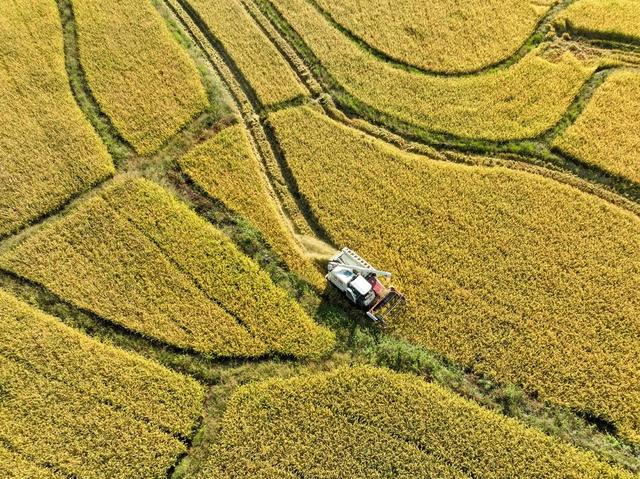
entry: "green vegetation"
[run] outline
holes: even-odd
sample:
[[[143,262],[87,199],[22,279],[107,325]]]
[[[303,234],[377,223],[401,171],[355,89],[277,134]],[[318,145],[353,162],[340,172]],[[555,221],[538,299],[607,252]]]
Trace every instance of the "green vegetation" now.
[[[465,364],[503,383],[520,384],[539,397],[613,421],[627,437],[638,438],[640,419],[637,409],[640,380],[639,314],[640,220],[634,215],[596,197],[544,177],[500,167],[482,167],[453,164],[405,153],[338,123],[309,108],[303,107],[274,113],[269,118],[302,195],[334,244],[348,244],[377,266],[394,272],[401,290],[411,299],[408,313],[391,324],[397,335],[435,350],[461,364]],[[335,185],[349,185],[349,203],[334,193]]]
[[[61,24],[55,3],[47,0],[19,0],[5,5],[0,20],[0,91],[0,121],[4,127],[0,140],[0,237],[12,233],[57,208],[74,196],[111,175],[114,170],[108,153],[74,101],[65,70]]]

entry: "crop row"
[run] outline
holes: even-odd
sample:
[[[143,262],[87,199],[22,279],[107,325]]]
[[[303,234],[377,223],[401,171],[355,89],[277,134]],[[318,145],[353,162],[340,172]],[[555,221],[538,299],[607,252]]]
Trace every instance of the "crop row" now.
[[[8,450],[0,444],[0,473],[2,478],[9,479],[21,479],[25,478],[34,479],[60,479],[52,470],[38,466],[31,461],[17,453]]]
[[[334,243],[352,247],[378,267],[394,272],[396,285],[409,297],[409,311],[391,324],[397,335],[424,345],[505,383],[517,383],[546,399],[614,421],[631,438],[640,433],[640,320],[640,218],[599,198],[547,178],[516,170],[449,164],[402,151],[331,120],[308,107],[280,111],[269,116],[285,156],[304,198]],[[345,202],[335,192],[335,185],[347,185],[353,201]]]
[[[21,471],[52,477],[34,465],[49,467],[66,475],[89,478],[120,477],[156,478],[164,476],[165,472],[186,449],[183,443],[143,418],[147,417],[176,431],[191,432],[195,420],[199,415],[204,391],[195,381],[178,375],[148,361],[91,340],[5,293],[0,291],[0,316],[2,327],[0,343],[0,443],[10,446],[9,451],[0,451],[1,467],[17,467]],[[29,458],[30,467],[24,464],[20,457]]]
[[[640,15],[640,3],[636,0],[580,0],[571,4],[553,23],[562,30],[568,30],[589,36],[593,36],[625,41],[630,40],[634,42],[640,41],[640,23],[638,19]]]
[[[597,461],[593,455],[579,451],[513,420],[486,410],[439,387],[413,376],[396,374],[386,370],[367,367],[337,369],[329,373],[305,376],[287,380],[278,379],[242,386],[231,399],[224,416],[221,437],[221,452],[211,458],[212,466],[223,472],[225,478],[245,477],[242,472],[247,463],[270,464],[272,472],[262,477],[278,477],[278,471],[295,472],[295,476],[333,478],[435,477],[444,478],[490,477],[495,479],[560,478],[590,479],[624,478],[632,476]]]
[[[317,0],[318,4],[338,23],[371,46],[390,57],[407,64],[433,71],[452,73],[472,71],[495,64],[514,54],[533,32],[538,22],[556,0],[546,0],[536,3],[524,2],[520,0],[496,0],[459,3],[441,0],[417,4],[410,0],[395,1],[391,7],[388,0],[375,0],[366,2],[366,6],[359,0]]]
[[[74,101],[65,69],[62,33],[59,14],[54,2],[46,0],[20,0],[4,4],[0,22],[0,57],[4,59],[0,66],[0,122],[4,126],[0,140],[0,237],[9,234],[59,206],[71,197],[112,174],[114,170],[108,153]]]
[[[571,156],[636,182],[640,182],[640,142],[638,134],[640,127],[640,73],[622,70],[612,73],[593,95],[584,111],[565,133],[555,140],[554,146]]]
[[[253,151],[245,129],[240,125],[235,125],[222,131],[209,140],[195,147],[179,160],[180,166],[194,182],[211,197],[219,199],[229,208],[248,219],[250,223],[262,233],[275,252],[281,256],[289,267],[315,285],[324,285],[324,279],[304,256],[283,219],[266,184],[265,175]]]
[[[162,19],[149,0],[142,1],[122,0],[112,4],[97,0],[72,0],[78,33],[78,42],[81,60],[89,86],[99,104],[125,139],[141,154],[147,154],[155,151],[196,114],[207,106],[207,98],[197,68],[188,55],[171,35]]]
[[[150,362],[90,339],[63,325],[55,319],[40,312],[0,291],[0,354],[26,365],[37,374],[63,382],[86,395],[109,403],[134,417],[141,418],[176,434],[188,436],[194,423],[199,416],[203,395],[202,388],[195,382]],[[109,367],[105,367],[107,359]]]
[[[305,0],[273,0],[272,3],[305,43],[335,82],[351,97],[385,114],[430,131],[454,134],[462,137],[501,140],[535,137],[554,125],[562,116],[586,80],[594,70],[594,66],[585,66],[569,52],[553,58],[546,58],[541,47],[528,54],[513,66],[481,74],[454,78],[414,73],[388,64],[362,49],[332,25],[312,6]],[[345,102],[352,103],[352,98],[345,98]]]
[[[158,186],[145,180],[123,180],[115,183],[59,220],[43,227],[0,259],[2,267],[43,285],[62,298],[103,318],[145,335],[182,348],[188,348],[212,356],[259,356],[270,352],[296,356],[317,356],[332,347],[333,339],[329,331],[316,325],[284,291],[274,285],[267,274],[241,252],[220,232]]]
[[[247,79],[262,104],[270,105],[286,101],[305,94],[304,89],[289,66],[265,35],[260,30],[238,0],[191,0],[190,2],[203,20],[209,30],[222,45],[240,71]]]

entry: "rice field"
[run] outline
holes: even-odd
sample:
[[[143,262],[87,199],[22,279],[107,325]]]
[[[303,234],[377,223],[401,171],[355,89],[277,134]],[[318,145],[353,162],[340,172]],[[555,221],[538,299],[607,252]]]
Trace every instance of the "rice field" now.
[[[170,345],[199,352],[207,356],[248,357],[277,353],[299,357],[316,357],[330,350],[333,344],[332,334],[314,323],[286,293],[274,285],[267,274],[241,252],[219,231],[202,219],[160,187],[146,180],[126,180],[117,182],[81,204],[66,216],[47,225],[0,258],[0,266],[45,287],[68,302],[127,329]]]
[[[80,58],[90,88],[100,106],[121,134],[139,154],[149,154],[156,151],[195,115],[202,111],[209,103],[196,66],[187,53],[172,36],[161,17],[149,1],[117,0],[113,2],[105,2],[98,0],[73,0],[73,8],[77,27]]]
[[[190,433],[201,412],[204,390],[198,383],[141,358],[95,341],[61,324],[58,320],[39,311],[0,290],[0,354],[2,361],[0,372],[1,395],[0,406],[0,470],[8,469],[17,477],[128,477],[151,478],[162,477],[186,447],[174,434]]]
[[[338,369],[329,373],[304,376],[288,380],[271,380],[241,387],[231,399],[223,419],[221,452],[211,457],[212,467],[224,472],[219,477],[241,477],[248,464],[258,465],[265,478],[285,477],[362,478],[402,477],[407,478],[428,477],[453,478],[489,477],[499,479],[526,478],[623,478],[631,476],[597,461],[594,456],[574,449],[537,431],[529,429],[512,420],[488,411],[441,388],[410,375],[402,375],[370,367]],[[205,471],[199,478],[214,477]]]
[[[47,0],[18,0],[4,5],[0,19],[0,116],[3,129],[0,139],[0,237],[14,232],[60,206],[72,197],[111,175],[115,169],[106,149],[74,101],[65,69],[62,30],[59,16],[55,3]]]
[[[635,42],[640,41],[640,23],[637,19],[640,15],[640,2],[636,0],[578,0],[572,4],[558,16],[555,23],[558,28],[585,35],[621,41],[630,41]]]
[[[640,183],[640,137],[637,133],[640,129],[640,72],[621,70],[610,75],[602,86],[596,91],[583,112],[571,126],[554,141],[554,146],[563,152],[575,158],[603,169],[615,175]]]
[[[316,0],[317,4],[339,24],[360,40],[389,57],[406,64],[431,71],[446,73],[457,73],[475,71],[498,63],[515,54],[533,33],[538,23],[556,0],[545,0],[534,2],[527,0],[460,2],[441,0],[423,3],[406,0],[395,1],[383,0],[364,1],[360,0]]]
[[[517,383],[545,399],[611,420],[629,437],[639,438],[640,365],[640,295],[640,220],[635,215],[578,190],[543,177],[511,169],[459,165],[408,154],[336,122],[307,107],[279,111],[269,117],[301,193],[335,245],[349,245],[380,268],[395,272],[398,287],[411,299],[410,311],[391,325],[397,335],[433,349],[504,383]],[[342,202],[333,192],[335,184],[348,184],[351,196],[361,200]]]
[[[284,222],[282,213],[278,208],[274,195],[268,188],[266,174],[255,155],[244,127],[238,124],[225,129],[206,142],[199,144],[179,160],[180,167],[208,196],[220,200],[230,209],[245,218],[260,231],[274,251],[281,256],[289,268],[318,287],[324,286],[324,279],[310,261],[306,259],[289,226]]]
[[[467,138],[494,140],[508,140],[537,137],[559,121],[584,83],[594,70],[595,65],[585,65],[569,51],[552,58],[544,56],[540,48],[534,50],[510,67],[476,75],[452,78],[414,73],[389,65],[363,50],[325,20],[323,16],[305,0],[272,0],[273,4],[284,18],[299,35],[338,85],[354,98],[383,113],[432,132],[445,133]]]
[[[245,10],[239,0],[191,0],[191,4],[197,11],[211,33],[221,44],[235,65],[247,80],[260,102],[264,105],[271,105],[287,101],[305,94],[304,89],[287,63]]]

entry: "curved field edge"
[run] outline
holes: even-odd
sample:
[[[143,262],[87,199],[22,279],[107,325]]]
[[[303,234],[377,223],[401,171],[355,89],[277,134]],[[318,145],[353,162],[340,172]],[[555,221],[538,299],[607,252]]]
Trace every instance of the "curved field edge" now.
[[[0,73],[3,79],[0,94],[3,103],[2,118],[5,130],[0,146],[0,237],[7,236],[36,221],[60,207],[85,190],[113,175],[114,167],[108,153],[74,101],[65,68],[62,27],[55,3],[22,0],[13,4],[7,8],[0,24],[0,33],[4,63]],[[35,17],[32,27],[26,18],[27,13]]]
[[[401,152],[336,123],[305,107],[269,115],[298,187],[334,243],[351,245],[382,268],[393,270],[402,289],[408,294],[412,306],[408,316],[392,324],[398,335],[417,342],[499,380],[521,384],[529,391],[563,405],[614,421],[628,437],[637,437],[637,369],[639,323],[633,321],[638,301],[638,235],[629,235],[627,231],[640,228],[638,216],[563,184],[524,172],[449,164]],[[329,194],[331,185],[349,183],[352,194],[368,199],[364,204],[350,202],[351,209]],[[371,235],[380,239],[374,246],[369,240]],[[579,338],[574,338],[574,329],[583,331]],[[358,224],[367,223],[366,233]],[[615,311],[605,305],[615,303]]]
[[[348,2],[341,3],[330,0],[307,0],[331,23],[353,42],[361,48],[377,58],[400,69],[429,75],[454,76],[474,75],[500,68],[511,66],[540,44],[550,29],[551,22],[572,0],[550,2],[537,4],[539,10],[535,11],[533,4],[515,1],[507,5],[501,4],[496,16],[504,15],[514,9],[523,18],[517,19],[493,18],[489,21],[498,23],[497,28],[490,28],[483,23],[484,17],[475,24],[476,18],[468,18],[476,13],[481,16],[497,11],[497,7],[489,4],[471,5],[472,11],[459,12],[447,10],[449,6],[430,5],[430,12],[424,12],[408,9],[400,1],[391,18],[379,18],[386,23],[373,25],[373,18],[368,18],[372,10],[384,17],[384,9],[374,4],[355,13]],[[442,31],[436,30],[441,27],[436,20],[435,31],[419,31],[427,24],[418,20],[423,15],[441,16]],[[484,45],[479,46],[475,43],[486,43],[486,36],[491,37],[488,51],[478,52],[478,48],[483,49]],[[425,44],[428,54],[420,59],[413,58],[417,50],[425,50]],[[474,51],[473,56],[457,46],[455,42],[461,42],[466,48]],[[455,21],[473,23],[462,28]],[[496,53],[495,42],[505,42]],[[483,32],[477,36],[467,30],[477,30]],[[505,37],[509,33],[514,33],[507,44]],[[398,17],[408,20],[397,25]],[[394,33],[400,29],[400,39]],[[406,19],[407,12],[411,15],[412,19]],[[358,20],[363,20],[364,25],[358,25]],[[507,32],[508,27],[518,32]],[[452,29],[448,22],[457,27]],[[459,32],[466,38],[460,38]],[[416,36],[421,39],[416,43]]]
[[[276,379],[243,386],[233,395],[224,414],[218,450],[210,456],[209,465],[196,477],[203,478],[217,470],[225,477],[234,477],[248,467],[260,465],[266,477],[310,476],[338,477],[338,471],[348,470],[352,478],[378,477],[393,473],[403,477],[444,477],[448,478],[483,477],[488,474],[500,479],[541,477],[624,478],[632,475],[599,462],[590,454],[579,451],[509,419],[488,411],[441,388],[411,375],[403,375],[371,367],[338,368],[328,373],[305,375],[288,380]]]
[[[434,134],[498,141],[533,138],[539,136],[557,123],[594,70],[596,66],[585,66],[569,53],[549,57],[539,48],[509,68],[472,77],[456,78],[429,77],[391,68],[350,43],[341,33],[326,23],[325,19],[303,0],[280,0],[270,3],[258,2],[271,17],[275,14],[289,22],[290,27],[302,36],[295,43],[296,48],[302,46],[303,54],[315,71],[322,73],[321,78],[337,99],[341,91],[348,94],[339,100],[359,111],[363,104],[373,110]],[[554,85],[553,92],[549,88],[550,83]],[[328,48],[337,44],[341,48]]]

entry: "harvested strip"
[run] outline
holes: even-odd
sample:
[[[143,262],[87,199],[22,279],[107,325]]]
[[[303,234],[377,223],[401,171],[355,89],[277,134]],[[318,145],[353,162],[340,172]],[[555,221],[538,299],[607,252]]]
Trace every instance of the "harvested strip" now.
[[[520,384],[540,397],[614,422],[627,437],[640,439],[640,218],[599,198],[546,178],[516,170],[451,164],[404,152],[331,120],[307,107],[276,112],[269,117],[301,192],[334,243],[352,247],[378,267],[394,272],[395,282],[409,298],[410,309],[390,324],[398,335],[424,345],[501,382]],[[334,194],[336,184],[347,185],[353,201],[346,203]]]
[[[288,297],[287,293],[273,284],[267,273],[259,268],[254,262],[237,250],[221,232],[200,218],[184,205],[155,185],[142,181],[134,181],[113,189],[105,196],[117,212],[125,216],[161,248],[164,254],[190,275],[193,281],[211,298],[222,305],[235,316],[240,318],[249,331],[267,345],[269,351],[300,357],[317,357],[332,349],[334,342],[334,333],[317,325],[307,316],[299,305]]]
[[[572,31],[589,36],[594,36],[623,42],[630,41],[640,41],[640,1],[636,0],[579,0],[572,4],[558,16],[554,23],[559,29]]]
[[[255,23],[238,0],[193,0],[189,2],[194,6],[210,31],[221,43],[250,85],[255,91],[262,104],[270,105],[286,101],[305,94],[305,90],[299,82],[290,67],[277,50]]]
[[[65,326],[55,319],[23,303],[6,293],[0,291],[0,354],[27,366],[39,375],[62,382],[83,394],[101,401],[105,401],[132,416],[144,419],[173,433],[188,436],[200,415],[203,398],[203,388],[196,382],[151,362],[93,340]]]
[[[126,477],[147,478],[163,477],[165,472],[187,448],[178,440],[154,427],[125,414],[91,397],[77,392],[61,382],[49,380],[8,358],[0,356],[0,383],[3,393],[0,405],[0,440],[25,455],[36,458],[38,463],[54,465],[66,473],[86,478]]]
[[[316,285],[324,285],[324,279],[309,261],[304,258],[304,254],[297,244],[276,205],[265,183],[265,176],[253,152],[245,131],[241,125],[236,125],[222,131],[206,142],[196,147],[178,161],[181,167],[193,181],[211,197],[219,199],[229,208],[248,219],[251,224],[259,230],[276,253],[280,255],[291,269]]]
[[[496,479],[571,478],[582,479],[629,478],[633,476],[598,462],[592,454],[582,452],[515,421],[486,410],[439,387],[412,376],[369,367],[339,369],[333,372],[284,380],[270,380],[241,387],[230,400],[223,420],[222,443],[229,456],[214,456],[211,462],[222,461],[229,477],[242,477],[240,459],[266,462],[283,469],[296,471],[298,477],[349,478],[418,477],[448,478],[491,477]]]
[[[92,92],[103,110],[111,119],[124,138],[141,154],[153,153],[194,116],[207,106],[207,98],[196,67],[188,55],[179,45],[165,26],[164,21],[149,1],[119,0],[108,2],[97,0],[74,0],[73,5],[78,31],[78,41],[82,65]]]
[[[159,187],[145,180],[125,180],[114,184],[99,195],[86,201],[60,220],[45,226],[0,259],[2,267],[43,285],[65,300],[126,328],[174,346],[191,349],[210,356],[259,356],[270,353],[310,356],[320,355],[333,345],[333,338],[329,331],[319,327],[250,260],[239,252],[225,236]]]
[[[107,151],[75,102],[70,89],[65,68],[62,34],[59,13],[54,2],[47,0],[17,0],[3,3],[0,21],[0,122],[3,126],[0,142],[0,237],[13,232],[60,206],[72,197],[112,174],[114,169]]]
[[[538,48],[510,67],[478,75],[458,78],[438,77],[414,73],[393,67],[361,49],[325,20],[323,16],[305,0],[272,0],[279,12],[304,41],[339,86],[356,99],[379,111],[408,123],[433,132],[448,133],[467,138],[478,138],[492,140],[504,140],[536,137],[558,122],[594,69],[583,65],[569,52],[551,60],[544,58]]]
[[[446,0],[438,0],[425,3],[406,0],[317,0],[318,4],[340,24],[372,47],[399,61],[429,70],[450,73],[473,71],[502,61],[514,54],[534,31],[538,22],[556,0],[546,0],[535,2],[528,0],[494,0],[474,2],[462,2]]]
[[[33,479],[60,479],[60,476],[56,475],[52,470],[38,466],[16,453],[9,451],[0,445],[0,475],[5,479],[22,479],[26,478]]]
[[[609,76],[605,82],[594,94],[584,111],[565,133],[555,140],[554,146],[573,157],[585,162],[593,164],[615,174],[636,182],[640,182],[640,122],[640,73],[625,70],[615,72]]]

